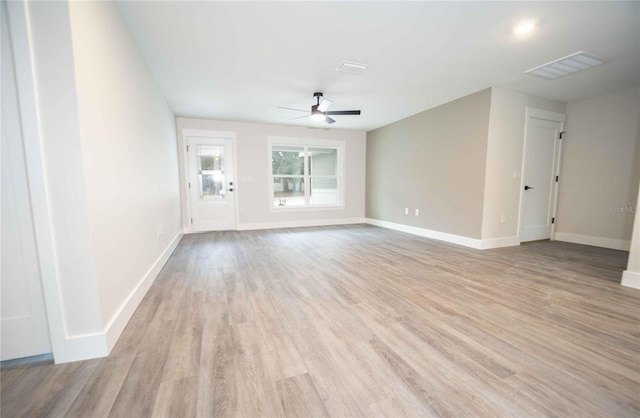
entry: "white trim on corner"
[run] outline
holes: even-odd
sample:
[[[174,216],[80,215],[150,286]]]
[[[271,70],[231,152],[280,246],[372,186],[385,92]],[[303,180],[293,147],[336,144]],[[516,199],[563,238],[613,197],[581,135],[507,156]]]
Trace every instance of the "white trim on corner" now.
[[[365,222],[369,224],[395,230],[421,236],[464,246],[476,249],[483,249],[481,240],[457,235],[437,231],[406,225],[391,222],[368,218],[365,218]]]
[[[153,283],[175,249],[183,235],[182,231],[180,231],[157,259],[138,284],[123,303],[105,328],[104,334],[106,338],[107,354],[112,350],[128,322],[145,295]]]
[[[638,289],[640,290],[640,273],[627,270],[626,269],[623,273],[622,278],[621,285],[627,287]]]
[[[560,232],[556,232],[554,238],[555,240],[593,246],[607,248],[618,250],[629,251],[630,247],[630,241],[626,240],[614,239],[570,233]]]
[[[239,223],[237,230],[258,230],[267,229],[290,228],[322,226],[357,224],[366,223],[363,218],[344,218],[340,219],[318,219],[310,220],[288,221],[278,222],[256,223]]]
[[[506,237],[487,239],[481,239],[481,249],[491,249],[505,247],[516,246],[520,246],[520,241],[518,236],[514,236],[510,237]]]
[[[37,87],[31,34],[25,1],[6,2],[7,18],[9,22],[10,39],[14,53],[14,61],[23,135],[23,141],[29,191],[39,267],[40,277],[42,284],[52,349],[55,363],[60,363],[69,357],[62,301],[59,290],[59,276],[54,243],[48,186],[47,186],[43,152],[43,140],[40,128],[37,95]]]
[[[60,352],[55,354],[55,363],[58,364],[104,357],[109,354],[106,337],[104,333],[96,333],[67,337],[64,340],[64,349]]]

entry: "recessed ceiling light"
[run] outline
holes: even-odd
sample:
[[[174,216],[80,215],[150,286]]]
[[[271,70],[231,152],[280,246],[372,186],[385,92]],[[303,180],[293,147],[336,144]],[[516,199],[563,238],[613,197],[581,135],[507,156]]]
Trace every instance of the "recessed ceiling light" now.
[[[548,79],[554,79],[585,70],[604,63],[605,60],[597,57],[590,53],[584,51],[580,51],[575,53],[539,66],[529,69],[525,73]]]
[[[359,63],[343,61],[336,69],[335,71],[348,73],[353,74],[362,74],[368,67],[368,65]]]
[[[518,35],[523,35],[532,31],[535,27],[535,22],[531,21],[527,21],[529,22],[525,22],[518,25],[514,28],[514,33]]]

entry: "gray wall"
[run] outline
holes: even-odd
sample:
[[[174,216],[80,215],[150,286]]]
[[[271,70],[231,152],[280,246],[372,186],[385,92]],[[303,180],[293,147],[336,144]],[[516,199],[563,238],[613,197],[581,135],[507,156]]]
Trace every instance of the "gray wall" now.
[[[567,107],[567,134],[563,149],[559,195],[557,239],[589,239],[595,244],[599,240],[614,240],[620,243],[618,247],[627,248],[631,238],[640,174],[640,141],[639,134],[640,94],[637,87],[627,90],[569,103]]]
[[[477,239],[481,238],[484,186],[491,93],[489,88],[367,133],[367,146],[366,217],[374,219],[413,226]],[[414,216],[415,208],[420,210],[420,216]],[[409,216],[403,213],[407,206],[410,210]]]
[[[513,176],[514,171],[521,173],[523,160],[526,107],[564,114],[567,106],[562,102],[554,101],[522,93],[494,87],[491,91],[491,109],[489,127],[485,183],[482,240],[513,238],[517,242],[519,213],[520,209],[521,179]]]

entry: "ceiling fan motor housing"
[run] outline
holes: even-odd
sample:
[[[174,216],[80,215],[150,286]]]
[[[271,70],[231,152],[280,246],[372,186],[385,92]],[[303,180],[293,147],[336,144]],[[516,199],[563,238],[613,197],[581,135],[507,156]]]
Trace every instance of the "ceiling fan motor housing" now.
[[[312,120],[319,121],[324,121],[330,125],[336,121],[329,116],[332,115],[360,115],[362,111],[358,110],[332,111],[327,110],[333,102],[330,100],[324,99],[322,92],[314,92],[313,95],[317,100],[316,104],[311,106],[311,111],[309,115]],[[286,108],[282,108],[292,110],[304,112],[306,111],[299,109]],[[298,117],[293,119],[299,119]],[[305,116],[299,117],[301,118]]]

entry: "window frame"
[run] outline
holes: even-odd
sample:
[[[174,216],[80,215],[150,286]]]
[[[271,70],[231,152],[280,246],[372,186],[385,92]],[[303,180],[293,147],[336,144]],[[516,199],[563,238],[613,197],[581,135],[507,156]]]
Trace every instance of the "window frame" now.
[[[345,154],[346,142],[343,140],[335,140],[312,138],[282,137],[268,136],[268,152],[269,206],[270,210],[276,212],[303,211],[344,209],[346,196],[345,191]],[[338,192],[338,204],[309,204],[311,196],[311,184],[312,178],[332,178],[335,176],[323,176],[325,175],[312,176],[310,172],[309,159],[309,148],[323,148],[336,149],[337,153],[336,176]],[[274,146],[291,146],[302,147],[304,150],[304,167],[302,175],[274,175],[273,170],[273,158],[272,154]],[[305,201],[304,205],[294,206],[279,206],[275,204],[274,181],[275,178],[298,178],[302,176],[305,192]]]

